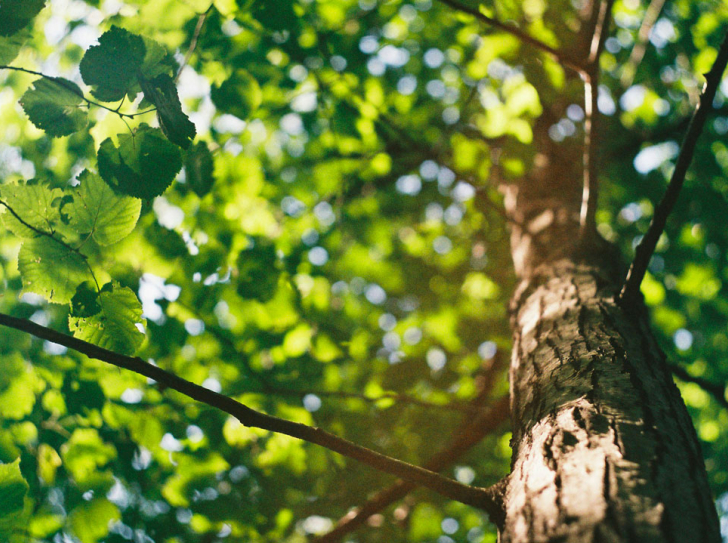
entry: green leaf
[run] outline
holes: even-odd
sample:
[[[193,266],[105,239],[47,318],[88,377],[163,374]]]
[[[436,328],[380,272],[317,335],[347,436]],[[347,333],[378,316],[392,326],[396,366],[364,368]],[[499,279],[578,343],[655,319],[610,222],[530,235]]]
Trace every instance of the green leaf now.
[[[263,95],[259,84],[256,79],[245,70],[239,69],[219,87],[213,86],[211,90],[211,97],[214,104],[220,111],[234,115],[243,120],[248,119],[252,112],[258,108],[262,102]]]
[[[43,8],[45,4],[45,0],[3,0],[0,4],[0,36],[9,36],[17,32],[30,23],[30,22]]]
[[[70,526],[77,538],[83,543],[95,543],[109,534],[109,528],[111,524],[119,520],[121,516],[117,507],[105,498],[100,498],[88,502],[84,502],[79,506],[74,509],[70,516],[69,521]]]
[[[0,370],[3,374],[3,378],[0,384],[0,420],[21,420],[31,413],[36,402],[36,394],[42,391],[44,387],[44,383],[37,375],[33,367],[31,366],[19,356],[7,356],[0,358]]]
[[[98,154],[99,173],[106,183],[118,193],[146,199],[150,199],[163,193],[170,185],[181,168],[182,162],[180,149],[165,138],[161,130],[141,124],[134,135],[128,134],[118,134],[119,148],[109,138],[102,142]]]
[[[270,300],[274,295],[277,288],[279,273],[275,266],[277,260],[275,247],[271,244],[265,242],[262,238],[257,238],[253,247],[240,253],[237,260],[238,279],[237,292],[242,298],[251,298],[263,302]]]
[[[54,202],[62,196],[62,191],[58,189],[52,189],[45,184],[33,181],[24,184],[10,185],[1,185],[0,190],[0,195],[5,203],[21,218],[22,223],[7,207],[0,217],[4,226],[19,237],[28,239],[38,237],[39,233],[25,225],[29,225],[41,231],[51,233],[60,217],[59,207]]]
[[[69,135],[82,129],[87,125],[88,119],[87,111],[80,108],[83,101],[83,95],[81,89],[71,81],[61,78],[42,78],[33,82],[33,87],[27,91],[21,98],[20,103],[31,121],[36,127],[43,130],[51,137],[60,137]]]
[[[185,166],[186,180],[194,192],[200,197],[204,197],[211,189],[215,180],[213,174],[214,169],[213,158],[206,143],[202,142],[198,142],[187,151],[185,158]]]
[[[273,2],[269,0],[257,0],[253,6],[253,15],[262,25],[271,30],[278,31],[291,30],[297,26],[297,17],[294,10],[294,2],[290,1],[286,2]]]
[[[20,459],[18,459],[9,464],[0,464],[0,527],[15,514],[23,510],[24,503],[24,499],[29,487],[22,475],[20,469]]]
[[[83,318],[90,317],[97,314],[101,311],[101,307],[98,302],[98,296],[99,294],[94,285],[91,281],[85,281],[78,286],[74,295],[71,300],[71,315],[74,317]]]
[[[106,284],[101,290],[96,300],[100,310],[90,316],[82,316],[74,307],[74,313],[69,316],[69,328],[76,337],[110,350],[124,354],[133,355],[144,340],[144,335],[137,329],[136,324],[146,322],[142,318],[142,306],[133,291],[114,282]],[[84,286],[77,294],[82,297],[86,308],[89,304],[89,296]]]
[[[146,99],[156,107],[158,119],[162,130],[169,140],[185,149],[189,148],[191,142],[196,135],[195,126],[182,110],[174,81],[168,74],[162,74],[152,79],[141,78],[140,83]]]
[[[69,303],[75,293],[78,285],[84,281],[90,279],[90,272],[82,256],[48,237],[40,237],[24,242],[18,257],[18,266],[22,279],[24,291],[38,294],[44,297],[49,301],[55,303]]]
[[[80,64],[80,69],[83,80],[87,85],[94,87],[93,94],[100,100],[109,102],[121,100],[130,89],[137,84],[137,74],[144,62],[146,53],[146,47],[143,38],[117,26],[112,26],[110,30],[104,33],[99,39],[99,45],[90,47],[85,54]]]
[[[29,32],[23,31],[12,35],[13,36],[0,36],[0,64],[6,65],[12,62],[18,54],[20,50],[27,40],[29,36]]]
[[[105,246],[114,244],[128,236],[135,227],[141,212],[141,200],[117,194],[99,176],[85,169],[79,176],[80,185],[68,192],[72,198],[71,203],[63,206],[63,213],[69,215],[69,226],[80,234],[90,234],[99,245]]]
[[[141,70],[142,75],[147,79],[151,79],[163,74],[171,75],[176,71],[177,64],[173,56],[159,43],[149,38],[142,36],[146,50],[144,58],[142,63]]]

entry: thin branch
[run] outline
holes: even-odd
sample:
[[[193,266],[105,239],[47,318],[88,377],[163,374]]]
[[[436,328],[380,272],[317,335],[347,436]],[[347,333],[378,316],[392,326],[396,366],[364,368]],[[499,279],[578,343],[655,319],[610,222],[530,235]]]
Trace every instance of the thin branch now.
[[[597,145],[598,99],[599,71],[599,63],[610,23],[613,0],[603,0],[600,4],[598,16],[592,39],[586,68],[582,76],[584,80],[585,106],[585,130],[583,164],[583,191],[580,218],[581,237],[596,231],[596,222],[595,218],[599,192],[597,155],[596,150]]]
[[[660,237],[665,228],[668,218],[676,203],[685,179],[686,174],[692,160],[696,145],[711,108],[719,84],[728,62],[728,34],[726,34],[712,68],[705,76],[706,81],[698,104],[691,120],[666,192],[655,210],[653,218],[645,235],[637,247],[635,257],[631,265],[621,292],[618,297],[619,301],[631,300],[637,297],[641,283]]]
[[[48,75],[41,72],[19,67],[4,65],[0,65],[0,70],[5,69],[34,75],[48,80],[80,97],[88,106],[92,105],[118,115],[122,120],[125,118],[132,118],[156,110],[156,108],[136,113],[123,113],[117,108],[115,109],[92,100],[87,97],[74,85],[68,85],[65,79]]]
[[[481,509],[493,515],[499,515],[499,509],[495,502],[495,490],[465,485],[431,471],[393,458],[356,444],[320,429],[283,419],[256,411],[233,399],[200,386],[146,362],[140,358],[122,355],[29,321],[0,313],[0,324],[66,347],[90,357],[153,379],[163,388],[170,388],[207,405],[218,409],[238,419],[243,425],[280,433],[322,446],[349,458],[359,461],[371,467],[428,488],[451,499]]]
[[[214,3],[211,3],[207,10],[204,13],[200,14],[189,46],[182,63],[175,77],[175,83],[177,82],[184,68],[188,65],[189,61],[197,46],[198,41],[205,22],[210,12],[214,8]]]
[[[723,408],[728,409],[728,400],[725,395],[726,389],[726,385],[717,384],[703,378],[693,376],[687,372],[687,370],[676,364],[670,364],[669,367],[672,373],[682,381],[694,383],[714,397],[714,398]]]
[[[441,471],[454,462],[483,439],[487,435],[494,431],[509,418],[509,399],[506,395],[470,423],[464,426],[453,442],[437,453],[425,464],[425,468],[432,471]],[[393,503],[401,499],[416,488],[415,484],[401,480],[388,487],[376,493],[361,506],[342,517],[331,531],[315,539],[310,543],[334,543],[339,541],[347,534],[361,526],[373,515],[383,510]]]
[[[573,59],[568,57],[566,54],[550,46],[538,39],[530,35],[513,25],[504,23],[497,19],[488,16],[477,9],[461,4],[455,0],[438,0],[443,3],[458,11],[466,13],[487,24],[510,34],[514,36],[523,42],[548,54],[559,63],[579,73],[583,72],[583,67]]]
[[[623,88],[629,87],[634,80],[638,67],[642,60],[646,51],[651,30],[658,19],[666,0],[652,0],[646,11],[642,24],[638,32],[637,42],[632,49],[629,60],[623,68],[620,81]]]

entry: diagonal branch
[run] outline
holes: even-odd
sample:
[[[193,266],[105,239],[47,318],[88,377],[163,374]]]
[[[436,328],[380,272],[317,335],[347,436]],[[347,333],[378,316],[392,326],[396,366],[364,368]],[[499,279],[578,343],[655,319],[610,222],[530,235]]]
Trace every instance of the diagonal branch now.
[[[538,39],[530,35],[513,25],[504,23],[497,19],[488,16],[477,9],[461,4],[455,0],[438,0],[441,2],[460,12],[466,13],[487,24],[510,34],[527,44],[546,53],[559,63],[579,73],[583,72],[583,67],[576,61],[568,56],[563,52],[550,46]]]
[[[486,436],[507,420],[509,411],[509,398],[506,396],[497,401],[492,407],[463,427],[453,442],[436,454],[425,464],[425,468],[432,471],[440,471],[450,465],[478,443]],[[334,529],[311,543],[334,543],[339,541],[347,534],[361,526],[372,516],[405,496],[416,488],[416,484],[400,480],[388,487],[378,492],[361,506],[341,518]]]
[[[434,472],[393,458],[356,444],[315,427],[304,425],[256,411],[233,399],[200,386],[146,362],[138,357],[125,356],[29,321],[0,313],[0,325],[15,329],[63,346],[120,368],[126,369],[154,380],[162,387],[175,390],[191,398],[218,409],[236,418],[245,426],[259,428],[283,434],[319,445],[376,469],[425,487],[456,501],[481,509],[496,517],[500,515],[500,509],[496,502],[496,490],[465,485]]]
[[[665,228],[668,218],[676,203],[685,179],[686,174],[692,160],[697,141],[702,131],[724,71],[728,62],[728,34],[726,34],[712,68],[705,76],[706,81],[698,104],[691,120],[666,192],[655,210],[653,218],[645,235],[637,247],[635,257],[631,265],[621,292],[617,298],[621,301],[629,301],[637,297],[641,283],[660,237]]]
[[[506,359],[500,352],[493,361],[477,379],[480,383],[478,395],[469,404],[474,408],[478,408],[481,414],[474,418],[465,418],[462,425],[454,434],[454,438],[450,444],[430,458],[424,467],[432,471],[441,471],[459,458],[509,418],[509,397],[502,398],[486,409],[483,404],[488,401],[495,386],[497,374],[503,369]],[[401,480],[388,487],[379,491],[361,506],[352,510],[338,521],[333,530],[315,539],[311,543],[337,543],[347,534],[364,524],[369,518],[405,496],[417,487],[413,484]],[[495,522],[497,517],[492,517]]]
[[[642,60],[646,51],[649,40],[650,33],[661,12],[667,0],[652,0],[647,9],[642,23],[638,33],[637,43],[634,45],[628,61],[622,71],[620,82],[623,88],[629,87],[632,83],[636,74],[638,67]]]

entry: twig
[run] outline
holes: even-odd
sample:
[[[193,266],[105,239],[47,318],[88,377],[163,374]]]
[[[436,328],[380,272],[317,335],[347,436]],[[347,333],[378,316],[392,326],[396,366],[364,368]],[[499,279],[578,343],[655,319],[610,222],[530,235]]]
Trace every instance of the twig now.
[[[552,47],[512,25],[504,23],[494,18],[488,16],[476,9],[461,4],[454,0],[438,0],[456,10],[466,13],[487,24],[504,31],[514,36],[523,42],[528,44],[548,54],[559,63],[579,73],[583,72],[583,67],[579,63],[562,52]]]
[[[655,210],[654,215],[645,235],[637,247],[635,257],[631,265],[621,292],[617,298],[620,302],[634,299],[638,295],[641,283],[660,237],[665,228],[667,220],[677,201],[693,156],[696,145],[712,105],[719,84],[728,62],[728,34],[726,34],[712,68],[705,76],[706,81],[698,104],[692,117],[667,189],[662,199]]]
[[[503,368],[508,358],[499,352],[492,363],[478,379],[482,383],[478,395],[471,403],[472,407],[479,408],[481,414],[474,419],[466,418],[450,444],[435,455],[425,464],[425,468],[439,472],[454,462],[504,422],[509,416],[509,397],[502,398],[486,409],[483,404],[489,400],[496,383],[496,376]],[[349,533],[365,523],[367,519],[399,500],[416,488],[416,485],[402,481],[398,481],[392,485],[378,492],[359,507],[351,511],[339,520],[333,530],[315,539],[310,543],[336,543]]]
[[[194,31],[193,36],[183,61],[174,79],[175,83],[178,81],[183,70],[188,64],[191,57],[195,50],[202,30],[209,13],[214,8],[214,3],[211,3],[207,10],[204,13],[200,14]]]
[[[162,387],[175,390],[191,398],[218,409],[236,418],[245,426],[259,428],[283,434],[316,444],[377,469],[428,488],[451,499],[486,511],[493,515],[499,515],[499,509],[495,502],[495,490],[469,486],[428,470],[393,458],[356,444],[320,429],[280,418],[256,411],[231,398],[210,390],[146,362],[140,358],[123,355],[26,320],[0,313],[0,324],[64,346],[87,356],[136,373],[154,380]]]
[[[583,237],[596,231],[596,222],[595,218],[598,199],[599,186],[598,179],[598,166],[596,154],[597,138],[598,104],[599,62],[608,31],[613,0],[603,0],[600,4],[598,16],[592,39],[587,65],[583,73],[585,100],[585,130],[583,164],[583,191],[580,218],[580,232]]]
[[[637,42],[632,49],[629,59],[622,71],[620,82],[623,88],[629,87],[632,83],[636,74],[637,69],[645,54],[650,33],[661,12],[666,0],[652,0],[646,11],[642,24],[638,32]]]
[[[714,397],[714,398],[723,408],[728,409],[728,401],[725,396],[726,386],[714,383],[708,380],[698,377],[693,376],[687,372],[687,370],[676,364],[670,364],[669,367],[673,374],[683,381],[694,383]]]
[[[487,435],[495,430],[508,419],[509,411],[509,398],[506,396],[497,401],[493,406],[463,428],[454,441],[436,454],[425,464],[425,468],[432,471],[440,471],[450,465],[483,439]],[[315,539],[310,543],[334,543],[340,541],[344,536],[365,523],[368,518],[384,509],[393,503],[401,499],[416,488],[415,484],[401,480],[378,492],[363,504],[340,519],[334,529],[324,535]]]
[[[31,70],[24,68],[5,65],[0,65],[0,70],[4,69],[21,72],[44,78],[69,91],[78,96],[89,106],[93,105],[117,115],[121,118],[131,118],[148,113],[155,110],[155,109],[134,113],[124,113],[116,109],[104,105],[88,98],[75,86],[67,85],[65,79],[57,77],[50,76],[37,71]]]

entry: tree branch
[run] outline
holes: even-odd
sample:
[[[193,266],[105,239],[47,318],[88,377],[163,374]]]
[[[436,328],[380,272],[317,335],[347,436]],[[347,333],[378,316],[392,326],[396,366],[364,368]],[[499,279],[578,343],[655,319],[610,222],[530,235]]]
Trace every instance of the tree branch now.
[[[175,83],[177,83],[183,70],[188,64],[197,46],[198,41],[207,18],[214,6],[214,3],[211,3],[207,10],[203,13],[199,15],[191,41],[182,63],[174,79]]]
[[[622,87],[627,88],[632,84],[638,68],[645,54],[650,33],[661,12],[666,0],[652,0],[647,9],[641,26],[638,33],[637,43],[634,45],[627,63],[623,68],[620,80]]]
[[[728,409],[728,400],[725,395],[726,387],[725,385],[717,384],[702,378],[693,376],[688,373],[686,369],[676,364],[670,364],[669,367],[673,374],[681,380],[687,382],[692,382],[713,396],[714,398],[723,408]]]
[[[611,15],[613,0],[603,0],[600,4],[598,14],[586,67],[583,73],[585,96],[585,130],[583,164],[583,191],[580,218],[581,237],[596,231],[596,222],[595,218],[599,191],[597,153],[596,154],[597,139],[598,105],[599,63],[608,31]]]
[[[523,42],[548,54],[559,63],[579,73],[583,72],[583,67],[577,62],[562,52],[533,37],[515,26],[501,22],[497,19],[488,16],[476,9],[461,4],[455,0],[438,0],[443,3],[458,11],[466,13],[487,24],[510,34],[514,36]]]
[[[453,463],[490,433],[507,420],[509,412],[509,399],[506,395],[475,419],[463,427],[460,432],[452,443],[437,453],[425,464],[425,468],[432,471],[440,471]],[[381,511],[393,503],[401,499],[416,488],[416,484],[400,480],[388,487],[378,492],[361,506],[346,515],[340,519],[334,529],[322,536],[313,540],[312,543],[334,543],[339,541],[347,534],[361,526],[373,515]]]
[[[259,428],[283,434],[322,446],[349,458],[357,460],[371,467],[428,488],[449,498],[485,511],[492,515],[499,515],[499,508],[495,502],[495,490],[465,485],[429,470],[392,458],[329,433],[319,428],[304,425],[256,411],[233,399],[200,386],[146,362],[140,358],[122,355],[29,321],[0,313],[0,325],[12,328],[69,348],[87,356],[136,373],[154,380],[162,387],[175,390],[191,398],[216,408],[236,418],[245,426]]]
[[[668,218],[676,203],[685,179],[686,174],[692,160],[697,141],[701,133],[714,99],[719,84],[728,62],[728,34],[726,34],[712,68],[705,76],[706,81],[698,104],[691,120],[666,192],[655,210],[653,218],[645,235],[637,247],[635,257],[631,265],[621,292],[618,297],[619,302],[631,300],[637,297],[641,283],[660,237],[665,228]]]
[[[498,352],[492,362],[476,380],[480,382],[478,395],[470,403],[473,408],[479,408],[481,414],[474,419],[468,418],[464,419],[462,426],[456,431],[453,441],[429,460],[424,467],[432,471],[440,471],[454,462],[504,422],[509,417],[509,397],[502,398],[486,409],[484,403],[488,401],[496,383],[495,377],[503,368],[507,359],[502,353]],[[361,506],[352,510],[339,520],[333,530],[315,539],[310,543],[337,543],[347,534],[364,524],[369,518],[405,496],[417,486],[401,480],[388,487],[379,491]]]

